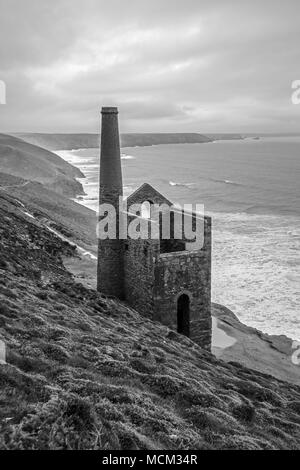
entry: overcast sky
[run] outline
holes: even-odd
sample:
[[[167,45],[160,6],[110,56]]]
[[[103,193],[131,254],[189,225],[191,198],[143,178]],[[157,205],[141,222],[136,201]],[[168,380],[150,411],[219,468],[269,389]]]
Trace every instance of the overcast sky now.
[[[122,132],[279,132],[300,131],[300,107],[291,103],[291,82],[300,78],[300,0],[93,0],[0,0],[0,80],[5,81],[7,89],[7,105],[0,105],[0,132],[24,131],[43,132],[99,132],[99,112],[102,105],[118,105],[120,112]]]

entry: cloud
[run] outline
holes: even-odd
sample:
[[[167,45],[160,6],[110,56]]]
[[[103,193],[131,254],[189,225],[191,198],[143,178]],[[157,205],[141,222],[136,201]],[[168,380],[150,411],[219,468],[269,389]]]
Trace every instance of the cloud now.
[[[298,78],[298,55],[299,33],[298,22],[300,7],[298,0],[283,2],[275,0],[229,1],[169,0],[132,0],[128,3],[121,0],[57,0],[50,3],[46,0],[0,0],[0,79],[5,81],[7,86],[7,106],[0,106],[0,126],[2,131],[94,132],[98,130],[99,111],[102,105],[119,105],[122,131],[170,131],[223,132],[298,131],[300,107],[291,105],[291,82]]]

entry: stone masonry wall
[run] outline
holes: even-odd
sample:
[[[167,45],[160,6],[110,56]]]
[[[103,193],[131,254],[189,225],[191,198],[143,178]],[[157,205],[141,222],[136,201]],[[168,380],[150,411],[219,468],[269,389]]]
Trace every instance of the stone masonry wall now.
[[[124,274],[123,251],[122,240],[108,240],[99,240],[98,247],[98,257],[97,280],[97,289],[107,296],[115,296],[120,299],[124,299]]]
[[[202,249],[198,251],[188,251],[160,254],[155,270],[155,280],[154,295],[155,313],[154,320],[158,321],[177,331],[177,299],[183,293],[189,294],[190,300],[190,338],[206,349],[210,349],[211,345],[211,219],[205,216],[205,225],[204,244]]]
[[[189,242],[182,233],[183,240],[174,239],[172,217],[171,218],[171,240],[128,240],[126,243],[124,267],[125,271],[125,297],[129,304],[135,308],[142,314],[164,324],[177,331],[177,301],[179,296],[184,293],[188,295],[190,300],[190,338],[206,349],[210,349],[211,345],[211,219],[207,217],[202,218],[204,237],[198,250],[190,251],[185,250],[185,242]],[[128,198],[128,204],[141,204],[146,201],[160,204],[165,203],[172,205],[164,197],[148,184],[144,184]],[[192,225],[195,230],[196,215],[192,214]]]
[[[152,319],[154,314],[154,268],[159,251],[159,240],[140,240],[129,240],[125,242],[124,260],[125,280],[125,297],[127,302],[141,314]]]
[[[123,193],[119,138],[118,121],[118,110],[114,107],[104,107],[102,110],[101,139],[100,170],[100,181],[99,204],[110,204],[115,208],[117,218],[116,223],[118,228],[119,198]],[[119,239],[118,230],[115,239],[108,239],[102,240],[99,236],[99,224],[97,228],[98,238],[98,258],[97,281],[97,289],[106,295],[115,296],[121,299],[124,299],[124,279],[123,256],[123,241]],[[99,215],[99,221],[107,216],[105,214]]]
[[[116,239],[103,239],[98,238],[98,251],[97,284],[97,289],[106,295],[116,296],[121,299],[124,299],[124,274],[123,257],[124,241],[120,239],[118,230],[119,224],[119,199],[120,189],[111,189],[107,193],[107,189],[102,187],[100,190],[100,200],[112,205],[115,209],[116,213]],[[99,221],[106,218],[107,214],[100,216]]]
[[[166,204],[170,206],[172,205],[172,203],[150,185],[146,183],[145,183],[129,196],[127,200],[129,206],[133,204],[141,204],[146,201],[150,201],[154,204]]]

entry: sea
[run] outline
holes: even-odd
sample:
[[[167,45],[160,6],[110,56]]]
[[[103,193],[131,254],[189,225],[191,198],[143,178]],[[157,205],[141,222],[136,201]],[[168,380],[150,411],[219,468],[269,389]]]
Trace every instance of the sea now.
[[[256,139],[227,140],[196,144],[177,144],[122,148],[121,153],[123,173],[124,193],[126,197],[146,181],[151,184],[173,202],[179,204],[204,204],[205,212],[213,218],[212,301],[224,305],[233,311],[242,322],[270,334],[285,335],[300,342],[300,258],[299,254],[300,240],[300,208],[299,204],[300,156],[300,137],[263,137]],[[86,195],[76,201],[96,211],[97,207],[99,172],[99,149],[92,148],[57,152],[60,156],[80,169],[86,177],[81,179]]]

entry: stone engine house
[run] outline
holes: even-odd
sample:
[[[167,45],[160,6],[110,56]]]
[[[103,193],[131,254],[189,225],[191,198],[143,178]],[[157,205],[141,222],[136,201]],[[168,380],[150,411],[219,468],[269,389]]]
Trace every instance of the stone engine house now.
[[[201,217],[203,239],[199,248],[193,247],[193,243],[187,239],[182,230],[180,238],[175,231],[174,221],[183,216],[180,210],[175,209],[172,203],[149,184],[145,183],[127,198],[127,208],[134,204],[141,210],[134,213],[127,213],[126,223],[142,218],[150,228],[152,221],[152,209],[158,204],[169,209],[170,233],[168,238],[163,237],[162,222],[162,213],[158,219],[158,235],[156,239],[150,237],[134,239],[121,237],[117,228],[116,239],[98,239],[98,258],[97,287],[103,294],[116,297],[125,301],[142,315],[159,322],[180,333],[187,336],[204,348],[210,350],[211,344],[211,218],[207,216]],[[99,204],[112,204],[116,210],[116,214],[122,213],[119,206],[123,193],[118,123],[118,108],[102,108],[101,150],[100,161],[100,181]],[[199,215],[191,212],[191,223],[193,228]],[[117,226],[119,221],[117,214]]]

